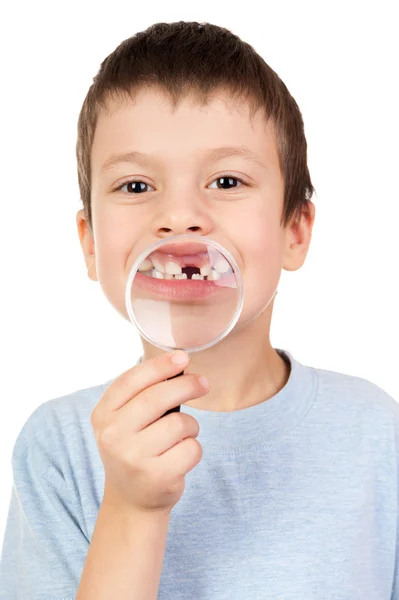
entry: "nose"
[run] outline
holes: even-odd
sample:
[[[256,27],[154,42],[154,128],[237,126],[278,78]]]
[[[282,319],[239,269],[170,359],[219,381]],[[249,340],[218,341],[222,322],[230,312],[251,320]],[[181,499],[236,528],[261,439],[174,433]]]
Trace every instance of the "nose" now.
[[[185,195],[185,197],[165,199],[164,197],[160,202],[161,207],[153,223],[154,233],[159,237],[163,237],[188,233],[197,233],[201,235],[207,235],[213,226],[210,214],[206,204],[193,196],[189,196]]]

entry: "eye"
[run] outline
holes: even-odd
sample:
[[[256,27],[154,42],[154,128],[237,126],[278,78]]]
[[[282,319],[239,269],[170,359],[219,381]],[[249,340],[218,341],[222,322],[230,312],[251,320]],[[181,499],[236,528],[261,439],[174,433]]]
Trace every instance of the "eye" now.
[[[215,182],[220,181],[222,182],[221,185],[214,189],[222,189],[227,190],[239,187],[242,185],[246,185],[242,180],[234,176],[227,174],[219,177],[214,180],[211,185]],[[120,191],[124,187],[129,185],[127,193],[131,195],[131,191],[135,194],[141,194],[146,190],[141,186],[146,186],[153,187],[139,179],[131,179],[124,182],[118,187],[113,191]],[[233,185],[233,187],[227,187],[234,181],[240,182],[240,186]],[[134,184],[139,184],[137,186]]]
[[[217,181],[221,181],[221,187],[218,186],[218,189],[232,189],[229,187],[225,187],[228,185],[234,180],[240,182],[240,184],[246,185],[242,180],[232,175],[226,174],[222,176],[221,176],[214,180],[215,182]],[[234,184],[233,188],[236,187],[241,187]]]
[[[113,191],[118,191],[122,189],[123,187],[128,186],[129,186],[129,192],[132,191],[136,194],[140,194],[144,191],[141,186],[147,186],[152,187],[146,183],[138,179],[132,179],[122,183],[119,187],[118,187]],[[136,186],[135,184],[141,184]],[[133,184],[134,188],[131,187]]]

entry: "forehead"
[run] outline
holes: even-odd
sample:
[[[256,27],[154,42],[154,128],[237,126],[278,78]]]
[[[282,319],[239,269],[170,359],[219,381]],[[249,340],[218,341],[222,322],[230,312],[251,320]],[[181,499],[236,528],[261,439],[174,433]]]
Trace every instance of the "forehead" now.
[[[197,161],[210,149],[224,146],[235,147],[245,146],[267,164],[278,168],[278,157],[274,126],[272,121],[267,121],[262,109],[252,115],[249,102],[231,98],[227,91],[218,90],[210,94],[205,105],[195,94],[183,96],[174,107],[169,96],[157,87],[152,88],[144,87],[136,92],[132,100],[130,97],[108,100],[105,111],[100,112],[93,141],[91,157],[92,161],[92,170],[99,173],[102,166],[112,155],[135,150],[157,156],[163,161]]]

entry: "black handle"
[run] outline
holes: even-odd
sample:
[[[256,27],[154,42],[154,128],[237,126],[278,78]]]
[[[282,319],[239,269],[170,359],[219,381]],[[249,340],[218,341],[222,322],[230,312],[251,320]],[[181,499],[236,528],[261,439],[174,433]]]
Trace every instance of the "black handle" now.
[[[163,415],[161,416],[165,416],[171,413],[176,412],[180,412],[180,405],[177,406],[169,410]],[[167,380],[169,380],[183,375],[184,373],[184,369],[183,371],[170,378],[167,378]]]

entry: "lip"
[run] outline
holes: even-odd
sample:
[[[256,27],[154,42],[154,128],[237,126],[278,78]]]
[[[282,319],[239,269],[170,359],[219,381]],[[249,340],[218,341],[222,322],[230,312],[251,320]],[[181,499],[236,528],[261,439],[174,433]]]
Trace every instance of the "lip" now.
[[[180,243],[171,243],[155,250],[148,258],[157,260],[162,264],[166,264],[168,259],[182,267],[185,266],[190,266],[200,268],[209,262],[209,253],[214,254],[214,250],[212,249],[204,243],[188,242]]]
[[[226,260],[223,254],[212,246],[205,243],[188,242],[174,243],[170,243],[158,248],[146,257],[154,263],[154,260],[165,266],[168,261],[173,262],[181,267],[196,267],[200,269],[205,265],[214,266],[219,259]]]
[[[194,255],[203,253],[207,251],[208,246],[204,243],[187,242],[181,243],[171,243],[167,245],[161,247],[156,250],[156,252],[177,256]]]
[[[207,252],[203,252],[195,254],[173,254],[164,252],[154,251],[149,257],[152,261],[157,260],[164,265],[168,262],[171,261],[177,264],[181,267],[188,266],[200,268],[208,263],[209,257]]]
[[[217,294],[225,293],[236,287],[236,282],[234,274],[225,278],[222,286],[219,280],[213,281],[191,280],[177,280],[157,279],[137,272],[135,276],[134,283],[139,287],[156,296],[171,300],[181,301],[194,300],[208,297]]]

